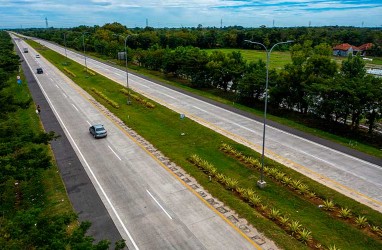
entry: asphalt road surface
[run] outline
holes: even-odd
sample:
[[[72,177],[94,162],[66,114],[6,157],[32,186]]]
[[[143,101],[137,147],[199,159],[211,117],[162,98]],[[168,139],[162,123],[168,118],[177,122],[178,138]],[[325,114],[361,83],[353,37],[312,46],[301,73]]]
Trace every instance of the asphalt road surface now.
[[[30,69],[43,68],[44,74],[33,73],[48,103],[78,157],[118,230],[130,249],[260,249],[259,245],[249,239],[237,228],[228,223],[176,178],[132,138],[117,124],[106,115],[104,111],[94,104],[93,98],[80,88],[43,58],[35,58],[35,52],[31,47],[28,53],[23,54]],[[102,123],[108,131],[108,137],[103,139],[94,139],[88,131],[89,125]],[[26,45],[22,40],[15,43],[21,48]],[[74,178],[77,174],[73,172],[69,174]],[[42,106],[42,115],[45,110]]]
[[[322,139],[280,126],[270,122],[271,126],[267,126],[266,139],[266,156],[282,163],[324,184],[377,210],[382,212],[382,163],[382,159],[368,156],[364,154]],[[248,146],[260,152],[262,145],[262,123],[258,121],[251,115],[241,111],[211,102],[181,92],[133,74],[129,74],[129,87],[151,99],[180,113],[184,114],[189,118],[209,127],[222,134]],[[126,82],[126,75],[124,71],[92,59],[87,58],[87,67],[125,86]],[[84,56],[75,52],[67,50],[67,56],[79,63],[84,64]],[[48,42],[36,39],[40,43],[64,55],[64,48]]]

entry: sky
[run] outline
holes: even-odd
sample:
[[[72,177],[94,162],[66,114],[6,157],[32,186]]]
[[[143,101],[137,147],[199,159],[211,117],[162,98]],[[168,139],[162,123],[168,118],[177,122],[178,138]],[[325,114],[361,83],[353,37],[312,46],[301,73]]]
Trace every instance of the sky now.
[[[45,28],[47,19],[48,27],[62,28],[75,27],[81,25],[93,26],[98,25],[102,26],[107,23],[119,22],[129,28],[150,26],[156,28],[170,27],[168,28],[196,27],[200,24],[204,27],[222,27],[229,26],[258,27],[262,25],[269,27],[322,26],[334,26],[377,27],[382,28],[382,0],[271,0],[267,1],[245,0],[118,0],[0,0],[0,29],[23,28]]]

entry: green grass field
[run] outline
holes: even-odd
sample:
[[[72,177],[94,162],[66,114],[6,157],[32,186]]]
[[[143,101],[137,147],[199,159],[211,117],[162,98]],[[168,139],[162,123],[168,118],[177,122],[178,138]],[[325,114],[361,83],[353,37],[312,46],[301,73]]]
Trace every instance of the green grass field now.
[[[268,188],[261,190],[257,189],[256,182],[259,178],[259,173],[242,165],[242,164],[221,152],[219,148],[222,142],[229,144],[248,155],[259,158],[259,154],[242,145],[232,141],[217,133],[188,119],[180,120],[178,114],[158,104],[155,109],[149,109],[135,101],[130,105],[126,105],[126,96],[120,92],[121,86],[99,75],[91,76],[84,72],[84,67],[74,62],[70,62],[66,67],[77,76],[69,77],[121,119],[130,127],[140,134],[174,162],[183,168],[190,174],[205,188],[213,195],[235,210],[241,216],[246,218],[249,222],[284,249],[307,249],[307,247],[289,235],[273,222],[265,218],[255,210],[236,196],[232,191],[225,189],[215,181],[209,182],[208,177],[186,159],[193,154],[197,154],[215,165],[218,170],[226,175],[237,179],[241,186],[254,189],[257,193],[268,206],[277,208],[292,219],[297,220],[305,227],[312,231],[313,237],[323,245],[328,247],[334,245],[341,249],[382,249],[382,240],[370,236],[361,230],[349,225],[345,222],[322,211],[315,205],[304,199],[270,179],[266,178]],[[329,198],[343,207],[348,207],[355,213],[364,215],[375,225],[382,226],[382,214],[352,200],[286,167],[280,165],[268,159],[266,165],[275,167],[287,173],[294,178],[302,181],[308,185],[320,196]],[[38,45],[32,41],[28,41],[38,49],[40,53],[60,69],[63,70],[65,58],[50,50],[40,50]],[[118,109],[111,106],[92,92],[90,88],[95,88],[120,105]],[[180,136],[182,132],[186,132],[186,136]]]
[[[231,53],[234,51],[240,51],[240,52],[245,60],[250,61],[257,61],[260,59],[266,62],[266,52],[263,50],[255,50],[233,49],[210,49],[208,50],[204,50],[210,53],[213,51],[221,51],[227,54]],[[274,69],[278,70],[282,69],[285,64],[293,62],[291,61],[290,52],[288,51],[289,52],[272,51],[270,55],[270,66],[269,64],[270,69]]]

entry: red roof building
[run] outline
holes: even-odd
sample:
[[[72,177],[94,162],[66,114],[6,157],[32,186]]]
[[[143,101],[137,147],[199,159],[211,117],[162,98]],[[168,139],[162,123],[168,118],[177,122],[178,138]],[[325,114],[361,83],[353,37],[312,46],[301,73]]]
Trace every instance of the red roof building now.
[[[360,46],[359,47],[351,45],[347,43],[343,43],[343,44],[338,45],[333,48],[333,55],[338,56],[347,56],[348,54],[352,54],[354,55],[360,52],[362,57],[366,55],[366,51],[371,49],[373,45],[372,43],[367,43]]]

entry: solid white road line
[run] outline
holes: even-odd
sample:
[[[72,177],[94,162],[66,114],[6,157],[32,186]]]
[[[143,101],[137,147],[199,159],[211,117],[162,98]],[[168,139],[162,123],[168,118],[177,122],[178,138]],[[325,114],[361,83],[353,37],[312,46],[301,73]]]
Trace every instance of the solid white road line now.
[[[75,111],[79,111],[75,105],[73,103],[72,106],[77,110]],[[62,95],[67,96],[65,94]]]
[[[172,220],[172,218],[168,213],[161,205],[155,198],[148,190],[146,190],[147,192],[151,197],[158,205],[171,220]]]
[[[121,159],[113,149],[108,145],[109,149],[114,153],[117,158],[121,161]]]

